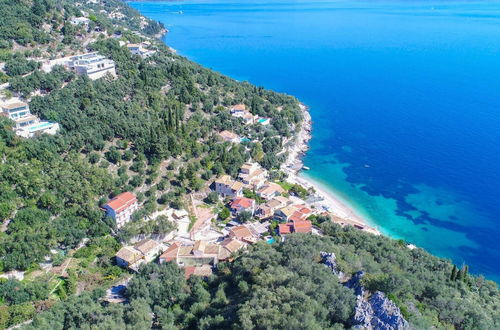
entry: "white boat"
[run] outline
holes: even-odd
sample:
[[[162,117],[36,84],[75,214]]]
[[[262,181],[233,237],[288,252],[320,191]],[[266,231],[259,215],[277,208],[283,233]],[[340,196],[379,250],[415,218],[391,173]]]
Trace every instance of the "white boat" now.
[[[310,168],[306,166],[303,166],[302,169],[305,170],[310,170]]]

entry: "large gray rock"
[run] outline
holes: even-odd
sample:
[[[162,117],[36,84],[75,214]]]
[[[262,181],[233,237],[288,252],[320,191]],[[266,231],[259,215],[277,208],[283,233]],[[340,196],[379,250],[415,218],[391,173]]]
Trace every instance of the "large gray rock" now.
[[[357,301],[352,322],[354,328],[359,329],[392,330],[409,329],[409,324],[404,318],[399,308],[391,300],[387,298],[383,292],[377,291],[374,293],[367,299],[367,290],[362,286],[361,281],[365,273],[363,271],[359,271],[348,281],[344,285],[353,290],[357,298]]]
[[[361,281],[366,272],[363,271],[359,271],[353,275],[350,280],[345,283],[344,285],[348,288],[352,289],[357,297],[361,297],[365,295],[365,290],[361,283]]]
[[[362,286],[362,279],[365,274],[365,271],[358,271],[343,285],[348,288],[352,289],[357,298],[354,314],[351,323],[355,329],[392,330],[403,330],[410,329],[409,323],[404,318],[399,308],[391,300],[387,298],[383,292],[377,291],[370,296],[368,291]],[[340,280],[345,276],[338,268],[335,253],[320,252],[321,262],[331,270],[332,274],[336,275]]]
[[[323,252],[324,251],[320,252],[320,255],[322,259],[322,263],[332,271],[332,273],[336,275],[339,279],[343,277],[345,275],[338,268],[338,267],[335,254],[332,252],[333,253]]]
[[[373,316],[371,322],[373,329],[393,330],[394,329],[409,329],[409,324],[404,318],[399,308],[391,300],[387,298],[383,292],[377,291],[373,294],[372,294],[368,301],[372,308],[373,312]]]

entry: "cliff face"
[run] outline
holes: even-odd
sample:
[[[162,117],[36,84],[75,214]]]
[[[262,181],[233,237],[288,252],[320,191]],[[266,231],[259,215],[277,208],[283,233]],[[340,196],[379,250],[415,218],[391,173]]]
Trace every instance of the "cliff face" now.
[[[409,324],[404,318],[399,308],[381,291],[377,291],[372,294],[365,289],[361,282],[364,275],[364,271],[360,271],[353,275],[351,279],[344,283],[345,286],[353,290],[357,298],[357,302],[351,322],[354,328],[359,329],[379,329],[383,330],[406,329],[410,328]],[[344,274],[338,269],[335,254],[321,251],[322,263],[330,269],[332,273],[341,279]]]

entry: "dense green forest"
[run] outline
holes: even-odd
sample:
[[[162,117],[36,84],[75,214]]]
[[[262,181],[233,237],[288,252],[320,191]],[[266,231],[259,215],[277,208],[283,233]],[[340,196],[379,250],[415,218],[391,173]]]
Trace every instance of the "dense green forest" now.
[[[10,90],[31,98],[30,107],[33,114],[61,123],[62,133],[56,136],[45,136],[30,140],[19,139],[11,133],[8,119],[0,118],[2,139],[0,147],[6,161],[0,164],[0,176],[3,188],[0,193],[0,220],[7,220],[15,214],[6,232],[0,234],[0,270],[20,269],[24,270],[41,261],[51,247],[72,248],[84,237],[95,237],[109,233],[110,225],[103,221],[99,206],[106,198],[127,190],[132,191],[140,187],[148,189],[140,196],[149,212],[156,210],[157,202],[179,204],[179,199],[186,191],[199,189],[207,179],[225,173],[236,174],[237,170],[250,155],[265,154],[260,161],[268,168],[277,168],[280,160],[273,155],[281,150],[281,139],[292,135],[295,124],[301,120],[300,110],[294,98],[235,81],[199,66],[171,53],[164,45],[153,58],[145,60],[133,55],[112,38],[94,42],[90,47],[115,60],[119,77],[115,80],[105,79],[93,81],[56,67],[51,73],[41,72],[21,55],[16,53],[7,63],[16,68],[10,80]],[[245,101],[255,113],[275,119],[272,129],[247,128],[237,119],[231,117],[223,107]],[[232,129],[262,142],[231,146],[227,143],[221,143],[216,133],[224,129]],[[160,168],[160,162],[169,161],[169,168]],[[33,96],[33,91],[43,90],[45,95]],[[15,6],[7,1],[4,5]],[[19,76],[32,71],[28,76]]]
[[[342,285],[329,269],[320,263],[320,251],[335,252],[341,271],[349,274],[358,270],[367,271],[364,285],[371,290],[383,290],[397,303],[412,326],[419,329],[442,328],[473,329],[497,329],[500,325],[500,295],[495,284],[482,278],[466,275],[459,281],[449,279],[454,269],[451,263],[430,255],[421,249],[410,249],[400,242],[369,234],[350,228],[343,228],[325,221],[323,228],[328,236],[322,237],[300,234],[289,237],[284,243],[270,245],[263,242],[252,247],[251,252],[240,255],[234,263],[220,263],[215,274],[206,280],[194,276],[186,281],[182,271],[173,263],[145,265],[130,283],[126,291],[129,304],[106,304],[100,298],[104,292],[98,290],[72,298],[37,316],[29,329],[58,329],[79,328],[112,329],[119,328],[142,329],[150,328],[167,329],[178,328],[197,329],[243,328],[248,329],[317,329],[349,327],[355,301],[354,293]]]

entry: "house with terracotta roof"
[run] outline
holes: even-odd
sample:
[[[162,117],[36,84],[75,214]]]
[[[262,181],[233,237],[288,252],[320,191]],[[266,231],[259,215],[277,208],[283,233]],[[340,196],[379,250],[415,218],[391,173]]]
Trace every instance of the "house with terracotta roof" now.
[[[209,265],[204,265],[200,266],[188,266],[184,268],[185,278],[187,279],[193,276],[209,277],[213,274],[212,267]]]
[[[229,205],[230,209],[233,214],[239,214],[242,212],[248,212],[252,214],[250,215],[253,215],[255,211],[255,200],[253,199],[248,198],[244,197],[237,197],[231,201]]]
[[[241,226],[236,226],[230,229],[228,237],[230,238],[234,238],[244,242],[252,244],[258,241],[258,239],[259,235],[253,231],[249,227],[244,225],[239,225]]]
[[[159,260],[157,261],[161,264],[162,263],[169,262],[177,259],[178,248],[182,245],[181,244],[180,242],[174,242],[159,256]]]
[[[210,264],[214,265],[218,263],[221,250],[220,252],[221,247],[219,245],[205,241],[196,241],[194,245],[185,245],[179,242],[173,244],[160,256],[159,261],[161,263],[173,261],[177,263],[180,266],[198,266],[206,264]]]
[[[137,271],[140,265],[153,261],[162,250],[163,246],[155,241],[150,239],[146,239],[137,243],[133,246],[124,246],[116,253],[115,258],[117,265],[128,268],[132,270]]]
[[[271,182],[267,182],[257,193],[260,197],[264,199],[269,200],[280,195],[286,191],[278,184]]]
[[[311,233],[312,231],[312,224],[310,220],[295,220],[297,221],[293,221],[293,231],[297,233]]]
[[[220,131],[218,135],[225,141],[228,142],[236,143],[240,143],[241,139],[236,133],[226,130]]]
[[[227,259],[234,253],[246,247],[246,244],[238,239],[234,237],[230,238],[227,238],[220,243],[221,246],[226,249],[229,253],[229,255],[225,258]]]
[[[249,112],[247,109],[245,104],[237,104],[230,107],[230,113],[232,116],[239,117],[243,116],[244,114]]]
[[[161,244],[160,244],[153,240],[149,239],[144,239],[146,240],[141,241],[134,245],[134,248],[141,253],[144,259],[148,262],[154,260],[162,248]]]
[[[115,257],[117,265],[121,267],[128,268],[134,265],[142,259],[142,255],[140,251],[137,250],[130,246],[124,246],[126,247],[122,247],[116,254]]]
[[[103,208],[108,216],[115,220],[117,228],[123,227],[126,223],[130,221],[132,215],[138,208],[138,202],[136,196],[132,193],[128,192],[124,192],[111,199],[108,203],[103,206]]]
[[[295,220],[297,221],[288,222],[283,224],[279,224],[278,230],[280,235],[281,236],[282,236],[293,233],[311,233],[312,231],[312,225],[311,221],[307,220]]]
[[[245,126],[246,125],[254,124],[255,122],[255,116],[250,113],[251,112],[246,112],[239,118],[242,118],[244,122]]]
[[[259,205],[256,210],[255,213],[255,215],[261,219],[265,219],[270,218],[274,215],[274,209],[271,207],[265,204],[263,205]]]

